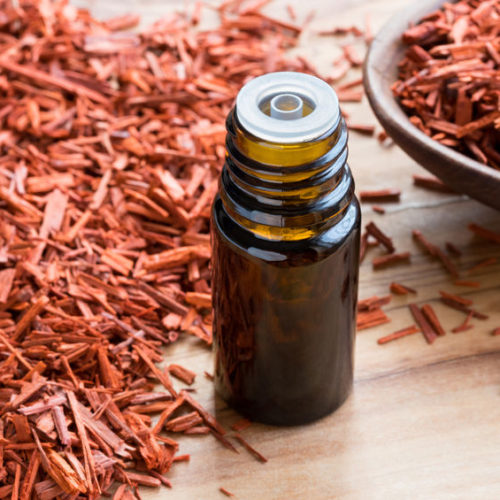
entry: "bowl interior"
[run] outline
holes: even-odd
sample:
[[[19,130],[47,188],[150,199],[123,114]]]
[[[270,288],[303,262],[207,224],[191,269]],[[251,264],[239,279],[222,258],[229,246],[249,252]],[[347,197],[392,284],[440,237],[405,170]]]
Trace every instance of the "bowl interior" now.
[[[380,31],[373,41],[365,61],[364,74],[364,83],[369,101],[376,115],[387,132],[401,148],[424,167],[457,191],[468,195],[500,210],[500,198],[498,194],[500,187],[500,172],[433,140],[417,128],[413,126],[392,93],[391,86],[398,78],[398,64],[402,59],[407,46],[402,43],[401,36],[411,23],[416,23],[427,14],[441,7],[443,0],[422,0],[394,16]]]

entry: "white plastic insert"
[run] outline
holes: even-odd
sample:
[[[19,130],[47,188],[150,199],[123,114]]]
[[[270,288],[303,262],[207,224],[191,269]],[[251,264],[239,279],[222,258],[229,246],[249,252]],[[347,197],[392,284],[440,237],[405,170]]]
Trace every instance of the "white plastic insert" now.
[[[338,98],[330,85],[318,78],[304,73],[292,72],[278,72],[267,74],[253,79],[243,86],[236,99],[236,114],[239,122],[245,130],[256,137],[266,141],[284,144],[307,142],[316,139],[325,133],[337,123],[340,113]],[[262,103],[270,102],[270,110],[269,115],[262,110]],[[303,113],[304,103],[313,110],[308,114]]]
[[[303,101],[301,97],[294,94],[287,93],[285,94],[279,94],[272,98],[270,104],[270,116],[282,120],[291,120],[301,118],[303,113]]]

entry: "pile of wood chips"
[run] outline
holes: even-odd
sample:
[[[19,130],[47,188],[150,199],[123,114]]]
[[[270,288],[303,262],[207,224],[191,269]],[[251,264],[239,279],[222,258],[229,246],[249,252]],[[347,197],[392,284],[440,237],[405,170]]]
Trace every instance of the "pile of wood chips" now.
[[[498,169],[500,164],[500,0],[462,0],[455,3],[444,3],[443,8],[428,15],[418,24],[408,29],[403,36],[403,42],[409,45],[399,69],[399,79],[393,86],[393,91],[410,117],[410,121],[433,139]]]
[[[296,44],[301,28],[260,14],[259,4],[242,6],[240,2],[227,2],[220,8],[221,26],[212,31],[193,31],[190,27],[198,22],[200,3],[192,15],[171,14],[140,34],[116,33],[138,24],[137,16],[125,16],[101,22],[63,1],[3,0],[0,9],[0,499],[96,498],[108,493],[115,482],[122,483],[114,495],[115,499],[136,497],[138,485],[170,485],[164,475],[179,457],[177,442],[163,433],[214,434],[226,447],[233,448],[221,426],[193,398],[188,390],[175,390],[170,374],[190,385],[195,374],[175,364],[163,370],[155,364],[163,360],[163,347],[175,341],[181,331],[211,345],[209,214],[224,156],[225,118],[240,87],[250,78],[266,72],[285,70],[314,72],[305,60],[284,58],[284,51]],[[151,415],[161,413],[158,423],[152,424]],[[152,390],[159,381],[164,391]]]

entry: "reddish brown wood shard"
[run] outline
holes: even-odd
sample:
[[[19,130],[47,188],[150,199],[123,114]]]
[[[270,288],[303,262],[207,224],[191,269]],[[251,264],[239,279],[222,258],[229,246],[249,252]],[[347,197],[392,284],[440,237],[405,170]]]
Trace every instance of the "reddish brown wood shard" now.
[[[439,291],[439,294],[444,298],[459,304],[466,306],[472,305],[473,301],[470,299],[443,291]]]
[[[469,230],[478,236],[482,238],[495,243],[500,244],[500,233],[494,232],[474,223],[468,225]]]
[[[410,252],[404,252],[402,253],[395,253],[374,258],[372,261],[373,269],[379,269],[398,264],[402,263],[406,263],[410,261]]]
[[[376,309],[371,311],[358,312],[357,319],[357,331],[359,331],[386,323],[390,322],[390,318],[380,309]]]
[[[171,364],[168,368],[169,373],[175,377],[182,381],[188,385],[192,385],[195,381],[196,375],[195,373],[179,365],[175,364]]]
[[[366,311],[372,311],[378,309],[387,304],[391,302],[392,298],[390,295],[387,295],[382,297],[375,296],[364,299],[358,301],[357,308],[359,312]]]
[[[455,265],[444,253],[439,247],[431,243],[425,238],[421,232],[417,230],[413,230],[412,233],[414,239],[433,257],[439,260],[446,271],[454,277],[458,277],[459,273]]]
[[[413,181],[415,186],[422,187],[429,190],[436,191],[444,193],[455,193],[455,191],[453,190],[437,178],[428,176],[417,175],[413,175]]]
[[[416,290],[400,283],[392,282],[390,285],[390,291],[396,294],[401,295],[407,295],[408,293],[417,294]]]
[[[470,324],[470,320],[471,320],[474,314],[473,311],[470,311],[467,316],[463,323],[452,329],[452,333],[457,333],[469,330],[470,329],[474,326]]]
[[[377,205],[373,205],[372,208],[373,211],[377,213],[382,215],[386,213],[386,212],[385,208],[382,207]]]
[[[469,273],[473,273],[484,267],[485,267],[496,264],[498,260],[497,258],[493,257],[482,260],[478,263],[469,269]]]
[[[16,272],[15,268],[11,268],[9,269],[5,269],[0,272],[0,303],[5,303],[7,300],[11,291],[14,279]]]
[[[381,244],[386,248],[389,253],[394,253],[395,249],[391,238],[390,238],[384,233],[382,231],[374,222],[371,222],[366,225],[366,229],[367,233],[377,240]]]
[[[427,320],[434,330],[437,335],[441,336],[445,336],[445,331],[442,326],[434,310],[431,305],[427,304],[421,307],[421,310]]]
[[[240,434],[236,433],[235,432],[234,437],[241,444],[242,444],[245,449],[250,453],[259,461],[263,463],[265,463],[269,460],[265,457],[248,443]]]
[[[423,334],[428,344],[432,344],[436,339],[437,335],[429,323],[424,316],[422,312],[419,307],[415,304],[409,304],[410,310],[416,322]]]
[[[390,202],[399,201],[401,193],[401,191],[397,189],[381,189],[377,190],[362,190],[359,194],[361,201],[382,202]]]
[[[476,281],[460,280],[455,280],[454,283],[457,286],[463,286],[475,288],[480,288],[481,284],[480,283]]]
[[[468,307],[461,303],[445,297],[441,297],[440,299],[442,303],[452,308],[463,312],[466,314],[472,313],[473,317],[484,320],[488,320],[489,316],[485,314]]]
[[[377,340],[377,344],[382,345],[391,341],[416,333],[421,331],[414,325],[404,328],[386,336],[380,338]]]

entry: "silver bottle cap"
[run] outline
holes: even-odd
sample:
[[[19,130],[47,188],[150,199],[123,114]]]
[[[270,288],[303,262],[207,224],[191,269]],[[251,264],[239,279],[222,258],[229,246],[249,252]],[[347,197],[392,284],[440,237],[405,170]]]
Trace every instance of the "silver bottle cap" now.
[[[265,141],[285,144],[306,142],[316,139],[325,133],[337,122],[340,113],[338,99],[332,88],[324,81],[311,75],[295,72],[277,72],[267,74],[253,79],[243,86],[236,99],[236,111],[239,122],[247,132]],[[302,116],[304,104],[308,105],[314,109],[306,116]],[[261,109],[264,103],[268,103],[270,110],[270,116]]]

